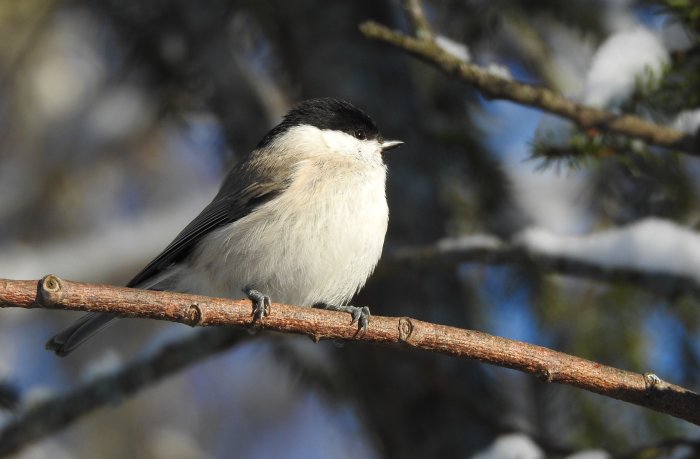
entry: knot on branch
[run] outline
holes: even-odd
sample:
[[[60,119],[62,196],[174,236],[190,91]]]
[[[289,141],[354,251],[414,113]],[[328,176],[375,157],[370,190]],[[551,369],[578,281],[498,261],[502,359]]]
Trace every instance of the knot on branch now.
[[[549,383],[553,382],[555,372],[547,368],[543,368],[536,373],[537,378],[545,382]]]
[[[414,328],[413,324],[410,318],[406,317],[399,318],[398,332],[399,330],[399,339],[404,342],[408,342],[413,332]]]
[[[51,274],[42,278],[39,282],[37,290],[37,296],[40,304],[46,306],[52,306],[60,302],[63,291],[62,283],[61,279],[57,276]]]
[[[648,390],[660,389],[660,386],[664,383],[658,376],[653,373],[645,373],[643,374],[645,385],[645,389]]]
[[[188,324],[193,327],[201,324],[203,320],[203,315],[198,303],[194,302],[188,307],[187,318]]]

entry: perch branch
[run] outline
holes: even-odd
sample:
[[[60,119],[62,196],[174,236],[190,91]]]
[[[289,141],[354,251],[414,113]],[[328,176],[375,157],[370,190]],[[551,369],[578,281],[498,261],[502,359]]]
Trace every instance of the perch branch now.
[[[535,375],[546,381],[570,385],[606,396],[652,409],[700,425],[700,394],[666,382],[652,374],[638,374],[614,368],[538,346],[469,330],[425,322],[406,317],[401,318],[373,316],[366,334],[358,337],[356,325],[351,324],[348,314],[324,310],[277,304],[272,304],[271,313],[260,323],[252,323],[252,309],[249,300],[232,300],[171,292],[142,290],[66,281],[50,274],[39,281],[0,280],[0,307],[41,308],[74,310],[110,313],[125,317],[138,317],[165,320],[200,326],[234,326],[252,328],[257,327],[281,332],[307,335],[315,341],[326,339],[390,344],[477,360],[490,364],[514,369]]]
[[[596,129],[643,140],[649,144],[680,151],[698,156],[699,142],[697,138],[633,115],[614,114],[604,110],[579,104],[549,89],[516,81],[493,74],[470,62],[464,61],[437,45],[431,34],[425,33],[427,25],[417,29],[417,36],[413,37],[391,29],[374,21],[366,21],[360,25],[360,30],[367,38],[377,40],[395,46],[451,75],[466,81],[489,97],[496,99],[503,99],[530,106],[567,118],[584,129]],[[427,24],[427,20],[421,14],[421,9],[411,8],[410,4],[416,2],[407,2],[406,8],[413,24]]]

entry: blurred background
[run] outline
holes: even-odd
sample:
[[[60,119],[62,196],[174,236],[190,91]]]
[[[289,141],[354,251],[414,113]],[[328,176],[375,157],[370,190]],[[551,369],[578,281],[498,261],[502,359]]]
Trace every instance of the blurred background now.
[[[373,314],[412,317],[527,341],[631,371],[652,371],[667,381],[700,391],[700,308],[697,292],[674,284],[674,276],[694,280],[700,267],[699,161],[694,157],[647,147],[639,141],[580,130],[552,116],[506,101],[488,100],[470,87],[395,49],[363,38],[357,26],[367,18],[410,32],[404,11],[397,1],[86,0],[0,0],[0,278],[37,279],[50,272],[67,279],[123,285],[166,245],[212,198],[226,169],[248,152],[296,101],[319,96],[343,97],[371,114],[387,138],[403,139],[406,145],[388,155],[390,224],[382,263],[353,304],[371,306]],[[259,336],[191,367],[127,399],[120,399],[18,454],[22,458],[290,458],[563,457],[583,450],[589,457],[640,456],[637,450],[671,438],[700,439],[699,429],[674,418],[568,387],[547,384],[525,374],[438,355],[358,344],[314,343],[300,336]],[[695,0],[447,1],[425,2],[426,13],[443,47],[503,75],[552,88],[583,103],[638,115],[694,133],[700,123],[700,55],[696,34],[700,29],[700,3]],[[79,316],[70,312],[0,310],[0,383],[17,392],[20,409],[119,367],[140,354],[197,331],[181,325],[132,320],[116,325],[68,358],[60,360],[43,349],[47,337]],[[577,247],[609,270],[627,262],[636,269],[671,274],[671,284],[652,289],[632,278],[624,282],[559,273],[519,258],[438,263],[400,262],[394,256],[407,247],[436,246],[438,240],[476,235],[537,247],[572,258]],[[644,450],[644,457],[699,457],[692,444]],[[0,425],[12,421],[14,413],[0,410]]]

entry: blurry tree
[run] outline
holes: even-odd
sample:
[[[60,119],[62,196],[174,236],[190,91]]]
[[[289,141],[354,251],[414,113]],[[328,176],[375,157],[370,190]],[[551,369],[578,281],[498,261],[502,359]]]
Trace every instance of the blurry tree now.
[[[354,303],[370,305],[374,314],[411,317],[513,337],[636,372],[652,371],[674,383],[697,390],[700,386],[700,317],[697,292],[667,286],[666,293],[637,282],[595,280],[518,259],[476,260],[424,265],[391,262],[398,250],[476,234],[494,235],[507,244],[522,244],[527,227],[546,231],[551,237],[581,235],[658,218],[695,231],[699,206],[697,149],[681,153],[647,145],[639,139],[583,128],[510,102],[490,100],[466,83],[404,53],[401,49],[364,38],[358,24],[370,19],[412,35],[412,23],[398,1],[340,1],[124,0],[1,0],[0,13],[0,278],[37,278],[50,271],[77,280],[123,283],[170,240],[210,197],[228,165],[245,154],[296,100],[330,95],[348,99],[371,114],[386,135],[407,143],[388,158],[391,219],[383,263]],[[83,421],[19,457],[230,457],[235,450],[238,457],[469,457],[507,432],[522,432],[535,442],[496,442],[481,454],[502,457],[528,450],[536,457],[565,455],[588,448],[647,457],[698,456],[697,429],[675,419],[567,387],[549,385],[527,375],[435,355],[355,345],[337,346],[262,336]],[[426,1],[425,14],[443,49],[501,75],[548,88],[587,105],[631,114],[693,134],[699,126],[700,6],[695,0]],[[41,348],[45,338],[69,317],[55,313],[3,311],[0,329],[0,380],[8,377],[30,405],[34,397],[75,384],[83,367],[89,375],[119,368],[126,357],[155,346],[183,328],[134,322],[113,328],[76,356],[59,362]],[[599,263],[654,258],[660,263],[638,269],[696,278],[685,266],[700,266],[700,251],[695,245],[673,252],[675,231],[628,235],[594,252],[608,253]]]

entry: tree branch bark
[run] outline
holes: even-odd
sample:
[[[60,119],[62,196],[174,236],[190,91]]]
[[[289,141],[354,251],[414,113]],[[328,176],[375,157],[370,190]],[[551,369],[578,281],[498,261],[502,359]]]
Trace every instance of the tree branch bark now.
[[[616,114],[600,109],[579,104],[549,89],[531,85],[505,78],[489,72],[470,62],[464,61],[446,51],[436,44],[432,36],[426,34],[424,28],[418,29],[423,32],[412,37],[373,21],[366,21],[358,27],[365,37],[390,44],[436,67],[445,73],[468,82],[489,97],[496,99],[504,99],[543,110],[569,119],[583,129],[595,128],[600,130],[643,140],[649,144],[680,151],[693,155],[699,155],[700,141],[696,136],[688,135],[665,126],[654,123],[633,115]],[[408,9],[413,15],[417,14],[415,9]],[[412,23],[416,23],[417,19],[412,16]]]
[[[66,281],[50,274],[39,281],[0,280],[0,307],[41,308],[74,310],[110,313],[125,317],[138,317],[172,321],[197,326],[222,325],[265,329],[307,335],[315,341],[326,339],[390,344],[471,359],[532,374],[546,381],[570,385],[606,396],[645,407],[700,425],[700,394],[666,382],[652,374],[639,374],[618,369],[542,347],[469,330],[429,323],[406,317],[401,318],[373,316],[367,333],[360,336],[347,314],[275,303],[261,323],[253,323],[251,303],[246,300],[233,300],[170,292],[142,290]]]

